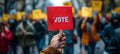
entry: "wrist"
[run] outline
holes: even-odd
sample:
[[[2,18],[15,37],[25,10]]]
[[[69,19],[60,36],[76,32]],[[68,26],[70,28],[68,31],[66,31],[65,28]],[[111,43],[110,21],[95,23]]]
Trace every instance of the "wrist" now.
[[[60,52],[58,51],[59,50],[50,46],[46,49],[49,51],[50,51],[50,53],[51,53],[54,54],[52,53],[56,54],[60,54]]]
[[[48,46],[51,47],[55,49],[58,49],[58,47],[53,45]]]

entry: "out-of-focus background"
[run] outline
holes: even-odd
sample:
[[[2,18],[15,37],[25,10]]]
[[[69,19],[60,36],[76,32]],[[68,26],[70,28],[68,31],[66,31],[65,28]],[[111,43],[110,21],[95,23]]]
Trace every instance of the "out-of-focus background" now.
[[[115,35],[111,33],[115,32],[113,31],[118,28],[120,24],[117,22],[117,25],[113,23],[114,19],[112,18],[118,18],[120,21],[120,0],[0,0],[0,22],[2,23],[4,22],[6,27],[8,27],[12,34],[13,40],[12,38],[9,44],[6,44],[11,48],[7,48],[8,50],[5,49],[1,47],[0,50],[4,50],[2,51],[8,54],[39,54],[40,51],[47,47],[48,47],[50,41],[53,36],[54,35],[58,33],[58,31],[47,31],[47,13],[46,7],[49,6],[72,6],[73,21],[74,25],[74,30],[70,31],[64,31],[65,34],[67,38],[66,45],[67,45],[63,51],[62,53],[65,54],[65,53],[68,54],[107,54],[106,49],[107,44],[105,43],[108,43],[112,37],[110,36],[113,35],[113,36]],[[100,40],[96,42],[91,39],[91,37],[93,37],[90,32],[92,30],[91,28],[91,24],[96,20],[93,18],[97,18],[99,22],[98,23],[95,27],[97,28],[96,31],[100,36]],[[89,42],[88,44],[81,42],[81,40],[86,40],[87,38],[88,37],[82,38],[83,36],[84,28],[82,31],[82,23],[86,17],[83,17],[83,14],[86,14],[87,12],[89,16],[87,17],[86,24],[87,26],[85,30],[87,29],[89,34],[88,34],[90,38],[88,38]],[[82,10],[83,6],[84,7],[88,9],[87,11],[86,9],[84,13]],[[91,9],[93,10],[89,11],[89,7]],[[108,26],[109,24],[114,24],[109,26]],[[116,22],[118,20],[114,21]],[[102,32],[104,31],[105,33]],[[0,40],[2,40],[1,38]],[[4,47],[6,47],[5,45]]]

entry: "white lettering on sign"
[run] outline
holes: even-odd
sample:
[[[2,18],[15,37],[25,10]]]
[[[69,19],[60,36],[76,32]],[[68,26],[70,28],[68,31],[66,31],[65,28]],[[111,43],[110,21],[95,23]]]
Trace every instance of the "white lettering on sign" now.
[[[68,17],[54,17],[54,22],[57,23],[65,22],[69,22],[68,19]]]

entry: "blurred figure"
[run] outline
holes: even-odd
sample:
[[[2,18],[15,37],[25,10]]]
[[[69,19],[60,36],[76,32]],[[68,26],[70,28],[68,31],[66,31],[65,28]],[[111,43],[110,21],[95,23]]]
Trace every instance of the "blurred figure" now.
[[[66,48],[65,46],[63,54],[73,54],[74,52],[74,43],[76,42],[77,44],[77,39],[74,34],[75,22],[75,18],[73,16],[72,20],[73,18],[73,30],[64,30],[64,32],[66,39]],[[74,36],[74,37],[73,38],[73,36]]]
[[[38,50],[39,53],[44,47],[45,43],[45,36],[47,32],[46,27],[47,27],[45,21],[43,20],[39,20],[41,21],[37,21],[33,24],[35,29],[35,38]]]
[[[98,19],[96,18],[92,19],[94,18],[87,18],[89,19],[86,18],[84,19],[83,20],[81,26],[82,34],[81,43],[84,47],[85,45],[85,49],[88,53],[89,54],[94,54],[94,50],[95,48],[96,42],[100,40],[100,38],[97,33],[96,26],[98,22]]]
[[[73,34],[73,30],[65,30],[64,32],[66,39],[66,47],[64,49],[64,53],[62,54],[73,54],[74,52],[74,42],[72,38]]]
[[[59,33],[53,36],[53,38],[51,40],[50,44],[48,48],[40,52],[40,54],[61,54],[62,51],[65,46],[66,37],[64,36],[63,31],[59,31]]]
[[[115,34],[113,38],[111,40],[107,48],[107,52],[110,54],[120,54],[120,28],[115,30]]]
[[[77,33],[77,34],[81,41],[82,35],[82,31],[81,26],[83,19],[84,18],[80,18],[79,20],[78,18],[78,23],[76,27]],[[80,49],[82,49],[82,44],[80,42]]]
[[[14,19],[10,19],[8,20],[9,28],[9,29],[12,33],[13,38],[10,44],[11,46],[10,45],[10,50],[9,54],[13,54],[11,53],[16,54],[17,54],[17,48],[18,40],[15,33],[16,29],[15,29],[17,25],[16,21]]]
[[[114,37],[115,33],[115,29],[119,28],[119,22],[120,22],[118,18],[119,18],[117,13],[112,13],[111,20],[110,18],[110,23],[109,24],[105,26],[104,30],[100,33],[100,37],[101,37],[105,44],[105,52],[107,48],[107,47],[110,42],[110,40]]]
[[[98,12],[101,13],[101,16],[99,15],[101,23],[104,25],[105,25],[109,24],[110,18],[108,15],[103,12]]]
[[[9,30],[5,25],[6,24],[2,22],[2,24],[0,21],[0,54],[7,54],[9,50],[10,42],[12,39],[12,34]]]
[[[24,54],[29,54],[30,50],[30,48],[34,43],[34,37],[33,39],[35,30],[34,28],[32,24],[32,22],[31,24],[27,18],[27,16],[23,16],[22,19],[21,23],[17,26],[16,31],[16,35],[18,39],[19,43],[19,44],[23,49]]]

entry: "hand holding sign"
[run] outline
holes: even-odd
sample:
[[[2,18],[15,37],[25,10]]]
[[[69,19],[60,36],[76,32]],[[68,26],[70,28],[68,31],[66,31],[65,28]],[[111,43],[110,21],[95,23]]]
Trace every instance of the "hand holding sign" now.
[[[54,30],[72,30],[73,28],[73,24],[72,20],[73,22],[72,17],[72,7],[64,6],[62,7],[47,7],[47,11],[48,23],[48,29],[49,31]]]

